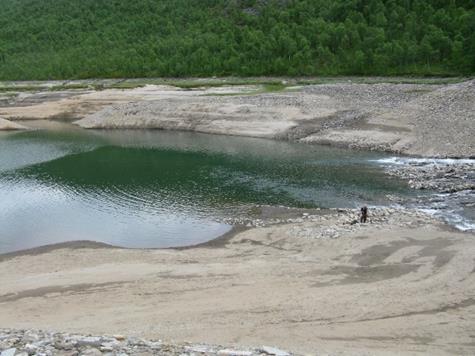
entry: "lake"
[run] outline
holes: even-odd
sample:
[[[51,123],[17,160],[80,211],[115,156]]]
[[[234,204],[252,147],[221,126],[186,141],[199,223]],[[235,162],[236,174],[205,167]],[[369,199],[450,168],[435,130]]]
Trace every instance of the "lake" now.
[[[57,123],[46,129],[0,134],[0,253],[74,240],[92,240],[125,247],[166,247],[192,245],[213,239],[229,231],[232,227],[222,222],[225,218],[244,214],[256,205],[272,205],[306,208],[321,207],[358,207],[364,204],[372,205],[387,204],[387,194],[402,196],[411,194],[407,184],[396,178],[388,176],[374,160],[384,157],[381,153],[361,152],[325,147],[260,139],[150,130],[85,131],[67,124]]]

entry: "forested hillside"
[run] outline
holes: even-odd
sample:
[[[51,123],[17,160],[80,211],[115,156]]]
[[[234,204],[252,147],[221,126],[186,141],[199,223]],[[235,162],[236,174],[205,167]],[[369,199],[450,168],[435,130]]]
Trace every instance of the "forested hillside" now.
[[[135,77],[237,75],[244,76],[273,75],[397,75],[401,74],[432,75],[475,74],[475,0],[0,0],[0,79],[44,79],[106,77]]]

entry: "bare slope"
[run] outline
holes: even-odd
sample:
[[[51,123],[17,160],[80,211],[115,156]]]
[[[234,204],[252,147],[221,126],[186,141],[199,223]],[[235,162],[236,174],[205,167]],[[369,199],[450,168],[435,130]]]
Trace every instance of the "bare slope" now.
[[[282,93],[236,96],[178,96],[171,99],[153,100],[110,106],[77,122],[81,126],[87,128],[147,128],[189,130],[211,133],[299,140],[310,143],[317,143],[428,156],[475,156],[474,140],[475,134],[475,80],[462,83],[443,86],[407,84],[334,84],[309,86]]]

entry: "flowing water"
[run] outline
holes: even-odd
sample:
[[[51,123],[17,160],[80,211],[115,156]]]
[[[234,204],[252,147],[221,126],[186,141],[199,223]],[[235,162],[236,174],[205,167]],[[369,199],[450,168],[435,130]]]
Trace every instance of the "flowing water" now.
[[[0,134],[0,253],[72,240],[90,240],[128,247],[164,247],[190,245],[210,240],[230,230],[231,226],[220,222],[258,204],[308,208],[317,207],[357,207],[362,204],[376,205],[387,203],[387,194],[403,196],[412,194],[404,182],[386,175],[380,165],[373,162],[385,155],[378,153],[356,152],[332,148],[251,138],[217,136],[192,133],[153,131],[86,131],[59,124],[52,129]]]

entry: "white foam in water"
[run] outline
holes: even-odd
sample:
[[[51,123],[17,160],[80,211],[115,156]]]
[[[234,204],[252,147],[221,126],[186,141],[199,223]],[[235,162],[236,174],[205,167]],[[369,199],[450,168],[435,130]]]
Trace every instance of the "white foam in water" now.
[[[429,215],[440,218],[447,222],[449,224],[462,231],[475,231],[475,223],[465,218],[458,214],[453,211],[442,210],[427,208],[418,208],[417,210],[421,211]]]
[[[448,223],[453,225],[458,229],[462,231],[475,231],[475,223],[472,222],[456,214],[446,214],[448,215],[443,215],[443,216]]]
[[[392,165],[399,165],[422,164],[447,165],[451,165],[468,164],[475,165],[475,159],[453,159],[447,158],[443,159],[431,158],[412,158],[404,157],[406,158],[400,157],[390,157],[374,160],[370,160],[381,164]]]
[[[475,224],[465,221],[464,221],[460,223],[455,225],[455,227],[462,231],[475,231]]]
[[[418,210],[423,212],[429,215],[434,216],[438,213],[438,210],[437,209],[423,208],[419,208]]]
[[[466,164],[475,166],[475,159],[429,158],[392,157],[388,157],[371,161],[384,165],[395,165],[399,166],[408,165],[464,165]],[[444,221],[462,231],[475,231],[475,224],[473,221],[462,216],[453,210],[443,209],[435,209],[430,207],[431,204],[424,208],[420,207],[417,209],[429,215],[443,219]],[[451,196],[463,196],[468,194],[472,194],[472,191],[466,190],[468,191],[463,191],[452,194],[444,193],[439,193],[432,195],[439,197],[448,198]]]

